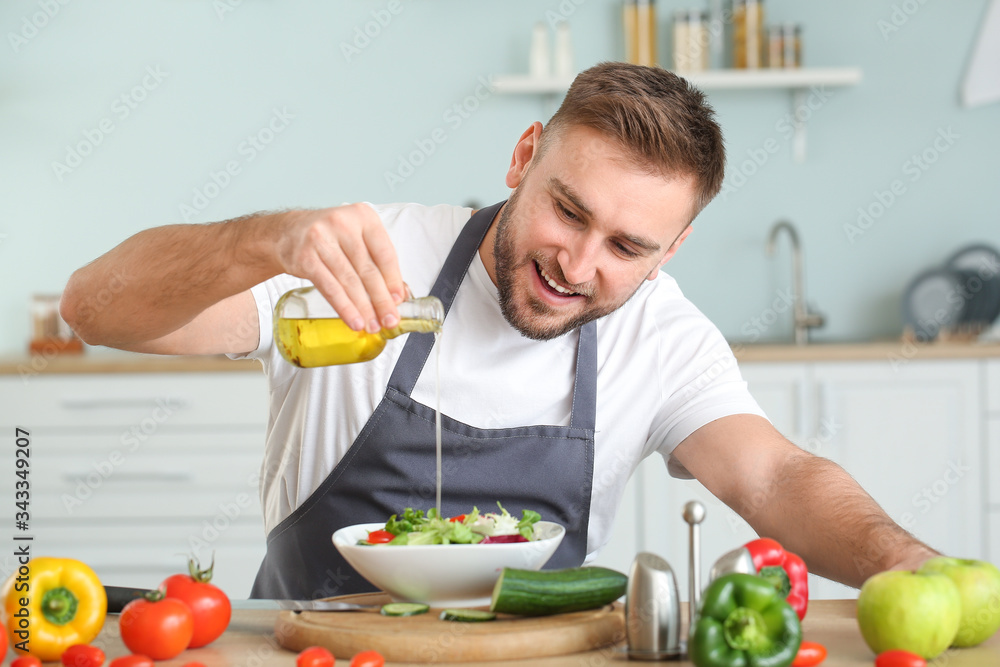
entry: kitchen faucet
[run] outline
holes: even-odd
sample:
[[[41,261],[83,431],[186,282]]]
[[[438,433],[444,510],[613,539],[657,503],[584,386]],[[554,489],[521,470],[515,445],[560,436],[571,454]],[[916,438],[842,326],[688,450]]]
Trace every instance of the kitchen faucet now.
[[[796,345],[805,345],[808,341],[810,328],[822,327],[826,321],[821,313],[810,313],[806,303],[803,276],[803,258],[799,236],[795,228],[790,222],[782,220],[775,223],[771,228],[767,242],[766,251],[768,256],[773,256],[775,250],[776,240],[782,229],[788,232],[792,246],[793,268],[793,305],[795,340]]]

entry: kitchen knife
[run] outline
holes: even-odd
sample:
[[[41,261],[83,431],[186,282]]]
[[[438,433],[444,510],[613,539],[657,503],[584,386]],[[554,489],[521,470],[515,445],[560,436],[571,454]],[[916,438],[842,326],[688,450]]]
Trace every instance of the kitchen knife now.
[[[289,600],[254,599],[250,600],[233,600],[233,607],[241,609],[287,610],[304,611],[380,611],[381,605],[365,605],[324,599],[312,600]],[[149,593],[149,589],[112,586],[104,586],[108,601],[107,613],[120,613],[126,604]]]

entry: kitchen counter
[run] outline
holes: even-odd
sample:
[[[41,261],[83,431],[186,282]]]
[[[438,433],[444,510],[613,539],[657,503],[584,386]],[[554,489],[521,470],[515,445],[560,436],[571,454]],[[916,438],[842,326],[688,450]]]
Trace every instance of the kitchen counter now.
[[[143,354],[106,350],[98,350],[76,355],[37,356],[19,355],[0,356],[0,375],[120,373],[228,372],[261,371],[260,364],[251,360],[232,360],[224,355],[186,356],[170,356]],[[739,362],[792,362],[878,360],[892,361],[911,360],[1000,358],[1000,343],[949,343],[917,344],[894,340],[851,343],[815,343],[807,345],[731,343],[732,348]]]
[[[156,355],[102,350],[93,352],[48,356],[13,355],[0,357],[0,375],[74,374],[105,373],[148,373],[261,371],[260,364],[252,360],[232,360],[224,355],[182,356]]]
[[[180,667],[190,661],[199,661],[207,667],[259,667],[263,665],[294,666],[296,654],[279,647],[272,632],[279,611],[239,609],[239,601],[234,601],[233,618],[225,634],[207,647],[186,651],[172,660],[155,663],[160,667]],[[875,657],[864,643],[855,620],[855,602],[851,600],[817,600],[810,603],[809,612],[804,622],[805,639],[823,643],[830,652],[822,667],[872,666]],[[503,661],[475,664],[502,667],[537,665],[544,667],[586,667],[617,663],[639,665],[644,663],[628,660],[620,647],[564,656],[518,661]],[[950,667],[994,667],[1000,663],[1000,632],[978,647],[948,651],[937,659],[937,664],[946,664]],[[108,661],[128,653],[120,639],[117,615],[109,615],[101,635],[92,643],[105,651]],[[667,663],[687,667],[690,661]],[[348,660],[339,658],[337,663],[346,667]],[[386,663],[396,665],[412,663]]]
[[[1000,358],[1000,343],[956,343],[913,343],[897,340],[850,343],[813,343],[806,345],[780,344],[732,343],[731,346],[738,361],[742,363],[759,362],[811,362],[872,360],[893,361]]]

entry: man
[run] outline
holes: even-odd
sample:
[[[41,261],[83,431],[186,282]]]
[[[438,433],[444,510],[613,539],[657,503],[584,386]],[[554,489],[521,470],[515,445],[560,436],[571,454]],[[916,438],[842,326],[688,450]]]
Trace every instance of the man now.
[[[535,123],[518,139],[506,177],[510,200],[476,212],[453,207],[351,205],[327,210],[260,214],[213,225],[177,225],[143,231],[74,274],[63,297],[62,314],[86,342],[151,353],[250,356],[261,360],[270,381],[271,407],[261,491],[269,546],[252,592],[255,597],[304,598],[365,590],[368,585],[342,561],[329,542],[332,531],[344,525],[383,520],[407,506],[430,507],[434,499],[433,362],[426,365],[432,337],[408,335],[370,363],[305,370],[283,363],[270,336],[276,298],[291,288],[313,283],[352,328],[373,332],[394,326],[406,291],[440,296],[449,312],[440,350],[445,468],[442,510],[448,515],[500,501],[512,509],[529,508],[565,525],[568,532],[550,566],[579,565],[605,542],[628,476],[645,456],[658,451],[676,477],[693,475],[755,528],[803,556],[813,572],[855,586],[880,569],[914,567],[935,553],[896,525],[840,467],[802,451],[775,431],[749,396],[722,335],[682,296],[674,281],[660,271],[692,231],[691,221],[722,187],[724,156],[721,133],[701,94],[667,71],[608,62],[581,73],[547,127]],[[89,302],[115,270],[129,277],[125,289],[95,317]]]

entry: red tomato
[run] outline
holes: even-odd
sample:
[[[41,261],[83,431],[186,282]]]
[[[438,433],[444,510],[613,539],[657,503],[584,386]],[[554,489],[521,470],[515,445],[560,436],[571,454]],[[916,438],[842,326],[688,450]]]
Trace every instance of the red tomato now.
[[[363,651],[355,655],[350,662],[350,667],[384,667],[384,658],[379,652],[372,650]]]
[[[7,652],[8,648],[8,640],[7,627],[0,621],[0,662],[2,662]]]
[[[23,655],[11,661],[11,667],[43,667],[40,659],[31,655]]]
[[[803,641],[795,658],[792,663],[792,667],[812,667],[821,663],[827,658],[827,650],[823,645],[816,642],[807,641]]]
[[[108,667],[155,667],[152,659],[144,655],[136,654],[131,654],[113,659]]]
[[[926,662],[922,657],[907,651],[895,649],[881,653],[877,656],[875,662],[875,667],[926,667]]]
[[[190,661],[192,662],[185,663],[182,667],[206,667],[203,662],[194,661]]]
[[[296,659],[296,663],[297,667],[332,667],[335,663],[335,659],[331,652],[323,647],[314,646],[305,649],[299,653]]]
[[[390,542],[396,536],[389,532],[384,530],[376,530],[369,532],[367,541],[374,544]]]
[[[178,574],[168,577],[163,583],[166,598],[180,600],[187,604],[193,615],[193,632],[188,648],[196,648],[205,646],[219,637],[227,628],[231,618],[231,604],[226,594],[214,584],[208,583],[211,576],[210,571],[205,580],[188,575]]]
[[[448,521],[453,522],[463,522],[467,516],[464,514],[461,515],[455,516],[448,519]]]
[[[122,641],[130,651],[148,656],[154,660],[165,660],[175,657],[187,648],[193,634],[193,615],[187,604],[180,600],[172,598],[164,598],[157,600],[138,598],[128,603],[121,612],[119,623]]]
[[[62,654],[60,659],[63,665],[67,667],[101,667],[105,660],[105,654],[100,648],[86,644],[74,644],[65,649]]]

